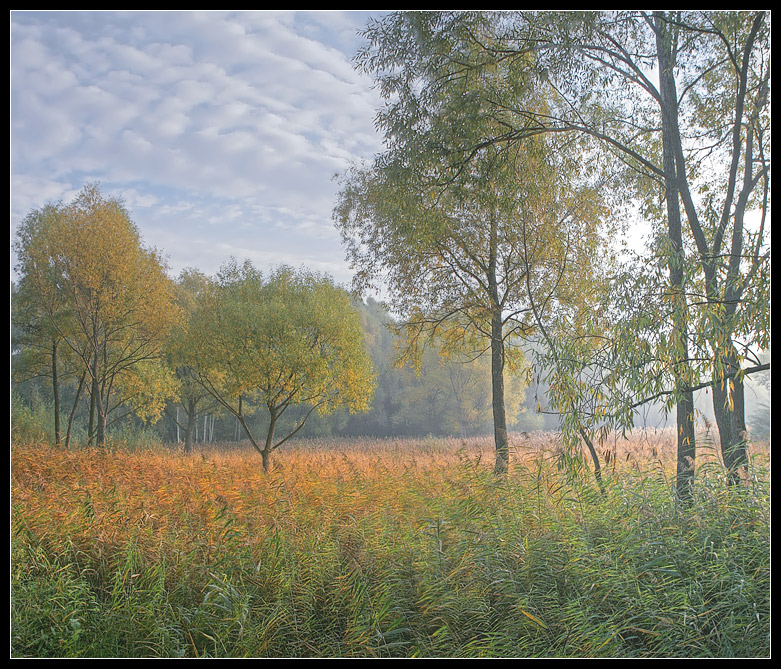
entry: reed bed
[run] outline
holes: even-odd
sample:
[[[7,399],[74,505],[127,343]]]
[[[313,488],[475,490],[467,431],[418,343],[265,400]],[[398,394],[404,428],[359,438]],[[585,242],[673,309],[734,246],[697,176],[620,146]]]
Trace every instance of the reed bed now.
[[[740,486],[728,486],[707,438],[701,455],[694,500],[682,507],[673,496],[674,444],[669,433],[658,432],[600,444],[605,492],[595,484],[589,460],[567,459],[549,434],[514,435],[512,468],[505,480],[495,478],[490,439],[460,439],[300,441],[278,452],[272,472],[263,474],[259,457],[245,445],[209,445],[188,456],[169,448],[62,451],[42,444],[12,446],[11,644],[13,657],[764,657],[770,655],[768,445],[755,446],[749,479]]]

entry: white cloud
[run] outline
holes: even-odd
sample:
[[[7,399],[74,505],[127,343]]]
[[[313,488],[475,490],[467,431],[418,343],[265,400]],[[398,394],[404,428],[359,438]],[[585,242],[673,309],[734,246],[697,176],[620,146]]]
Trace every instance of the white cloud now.
[[[377,96],[349,63],[358,43],[354,32],[365,25],[366,15],[347,12],[12,12],[11,17],[12,224],[32,208],[54,199],[67,199],[88,180],[97,180],[125,198],[146,238],[169,242],[172,265],[196,266],[210,273],[224,258],[203,267],[194,262],[201,248],[219,249],[218,243],[248,251],[271,235],[274,223],[289,233],[274,241],[276,257],[301,257],[318,266],[341,267],[343,253],[336,242],[306,250],[308,237],[331,238],[330,215],[336,191],[330,176],[353,160],[371,156],[380,146],[372,126]],[[253,230],[253,235],[233,240],[234,230]]]

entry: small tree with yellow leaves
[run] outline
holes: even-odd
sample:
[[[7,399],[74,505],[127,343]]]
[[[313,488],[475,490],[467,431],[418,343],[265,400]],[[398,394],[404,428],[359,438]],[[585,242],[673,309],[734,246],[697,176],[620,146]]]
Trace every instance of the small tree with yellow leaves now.
[[[370,359],[365,349],[359,315],[350,302],[349,295],[327,277],[303,270],[297,272],[285,266],[276,269],[266,278],[248,262],[241,265],[232,260],[225,265],[207,289],[200,292],[182,350],[187,352],[189,366],[195,376],[224,409],[236,417],[254,448],[261,454],[264,470],[269,470],[272,453],[299,431],[313,412],[325,414],[343,406],[353,412],[368,410],[375,380]],[[266,410],[268,419],[265,440],[256,438],[247,418],[257,406]],[[294,406],[304,407],[304,414],[280,440],[276,433],[283,415]]]

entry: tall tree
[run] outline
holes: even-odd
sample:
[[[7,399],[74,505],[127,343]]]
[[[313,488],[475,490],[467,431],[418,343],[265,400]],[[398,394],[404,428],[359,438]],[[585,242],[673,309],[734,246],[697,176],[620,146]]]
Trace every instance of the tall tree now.
[[[410,13],[394,16],[390,30],[372,43],[377,48],[362,61],[380,81],[388,102],[378,113],[378,122],[385,131],[388,148],[370,167],[355,168],[343,178],[339,203],[333,214],[356,273],[355,287],[361,292],[372,285],[389,291],[392,309],[402,317],[407,339],[407,354],[414,356],[435,337],[444,351],[490,355],[496,472],[505,473],[509,462],[504,376],[522,361],[519,344],[531,337],[536,327],[529,299],[528,285],[547,316],[555,308],[574,302],[596,260],[604,211],[593,177],[585,179],[587,161],[574,162],[570,146],[556,145],[547,137],[510,148],[486,146],[456,169],[446,148],[450,142],[472,147],[499,128],[489,114],[494,94],[512,80],[501,64],[466,70],[456,58],[432,72],[429,57],[444,50],[455,55],[475,48],[458,33],[435,33],[439,15]],[[514,86],[515,94],[533,98],[534,87]],[[420,114],[424,103],[429,115]]]
[[[266,278],[248,262],[240,264],[230,260],[207,289],[200,294],[185,347],[193,374],[225,410],[237,418],[254,448],[261,454],[264,471],[270,468],[272,453],[299,431],[313,412],[327,413],[342,406],[355,411],[367,410],[373,387],[371,362],[365,350],[359,316],[350,303],[349,295],[334,285],[329,278],[305,271],[296,272],[288,267],[277,268]],[[255,403],[266,409],[266,438],[262,443],[253,433],[248,417]],[[294,406],[305,407],[304,416],[280,439],[275,435],[285,413]]]
[[[527,16],[532,31],[512,35],[518,54],[530,48],[550,54],[544,74],[562,97],[556,114],[544,119],[524,109],[515,127],[519,136],[526,133],[574,131],[588,134],[615,153],[641,177],[634,183],[645,189],[644,212],[655,212],[654,197],[665,203],[659,211],[666,220],[666,243],[660,260],[668,266],[673,329],[667,343],[676,356],[675,373],[679,438],[678,489],[683,495],[692,482],[694,455],[694,411],[691,391],[704,377],[711,380],[724,462],[732,477],[747,464],[743,393],[744,366],[769,339],[768,249],[764,231],[769,191],[769,28],[764,12],[641,12]],[[750,232],[744,223],[752,207],[758,214],[758,222]],[[584,99],[583,81],[593,89]]]
[[[198,382],[196,371],[192,369],[193,360],[186,348],[193,340],[187,335],[190,329],[198,327],[194,320],[199,300],[204,292],[209,289],[209,278],[196,269],[184,269],[176,282],[176,302],[183,315],[172,331],[167,347],[168,363],[175,372],[178,383],[178,403],[173,418],[178,430],[182,428],[184,435],[184,452],[192,453],[199,413],[215,409],[217,404],[210,393]],[[183,410],[184,419],[180,421],[178,408],[180,404]]]
[[[501,63],[512,82],[491,90],[488,131],[479,137],[463,137],[460,130],[467,117],[451,124],[451,134],[440,133],[440,150],[455,172],[461,171],[490,146],[509,147],[544,135],[592,140],[591,150],[614,158],[627,195],[637,199],[646,218],[664,225],[664,254],[656,260],[668,269],[668,295],[677,306],[667,314],[672,323],[665,358],[676,358],[673,370],[679,432],[678,489],[685,495],[693,480],[694,413],[690,390],[707,377],[714,384],[714,408],[719,415],[725,464],[731,471],[745,463],[741,400],[742,364],[769,339],[766,281],[769,275],[765,221],[769,190],[769,27],[765,12],[692,12],[662,13],[628,12],[450,12],[422,22],[416,15],[394,14],[368,28],[370,44],[360,57],[368,69],[389,72],[384,84],[403,101],[394,108],[415,114],[413,127],[433,125],[440,112],[435,93],[454,78],[489,76]],[[427,43],[437,45],[425,55],[426,77],[419,76],[414,67],[404,68],[414,76],[402,77],[387,66],[402,62],[407,44],[399,38],[405,30],[426,35]],[[539,93],[533,104],[517,90],[531,80]],[[393,142],[403,142],[412,132],[396,122]],[[744,221],[751,207],[759,212],[758,222],[750,233]],[[469,44],[468,48],[449,49],[453,36]],[[701,352],[708,348],[708,363],[698,363]],[[704,284],[704,310],[697,289]],[[403,115],[395,111],[388,119],[401,119]]]
[[[712,13],[654,14],[655,33],[675,45],[677,60],[669,64],[685,90],[694,87],[691,103],[674,105],[678,115],[671,131],[677,184],[703,278],[707,303],[704,334],[712,352],[713,405],[719,430],[724,462],[733,481],[748,464],[744,393],[744,362],[769,343],[769,250],[765,245],[764,232],[769,196],[769,85],[770,69],[769,28],[765,12],[716,12]],[[718,166],[716,179],[704,177],[703,168],[712,169],[692,150],[690,133],[682,131],[689,113],[700,130],[699,150],[704,139],[715,147],[707,158]],[[686,70],[697,64],[703,69],[703,88],[698,88]],[[759,226],[750,232],[746,219],[752,208],[759,213]],[[697,54],[687,50],[689,40],[698,45]],[[714,99],[721,101],[716,111],[706,101]]]
[[[61,444],[60,411],[60,386],[62,375],[62,337],[52,323],[56,320],[61,322],[69,318],[64,297],[58,289],[57,278],[50,261],[57,251],[51,246],[64,212],[61,204],[49,204],[41,208],[31,211],[20,224],[13,246],[18,258],[17,271],[21,277],[12,297],[11,312],[14,343],[21,350],[14,375],[17,380],[40,375],[50,377],[52,386],[55,444]]]
[[[687,316],[686,286],[684,280],[685,254],[683,243],[679,185],[676,163],[678,123],[678,97],[674,72],[676,45],[673,31],[658,11],[653,18],[656,47],[656,64],[659,73],[658,98],[661,120],[662,167],[663,173],[662,180],[667,218],[667,229],[669,249],[669,270],[673,301],[672,316],[673,328],[671,342],[680,355],[674,362],[675,391],[678,398],[676,419],[678,428],[677,469],[677,489],[680,496],[687,497],[694,475],[694,465],[696,454],[694,402],[689,375],[689,350]]]
[[[110,415],[122,407],[143,417],[159,418],[165,399],[172,390],[171,376],[162,360],[162,348],[178,312],[173,302],[173,288],[158,254],[142,245],[138,231],[121,201],[101,194],[98,185],[88,184],[71,204],[58,206],[55,223],[35,229],[23,226],[19,238],[21,283],[29,283],[39,289],[39,304],[46,315],[46,326],[77,360],[90,388],[91,404],[91,426],[97,445],[104,444]],[[38,254],[34,263],[26,262],[33,248]]]

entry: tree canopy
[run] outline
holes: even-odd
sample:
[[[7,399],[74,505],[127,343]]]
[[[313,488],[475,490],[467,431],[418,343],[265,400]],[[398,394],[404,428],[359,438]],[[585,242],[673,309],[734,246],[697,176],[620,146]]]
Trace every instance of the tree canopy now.
[[[503,382],[505,366],[510,372],[522,359],[518,345],[533,338],[540,318],[551,318],[556,311],[573,308],[588,295],[598,266],[603,262],[602,243],[608,212],[601,197],[599,170],[573,151],[574,145],[557,143],[547,135],[506,148],[496,144],[477,148],[482,138],[501,132],[501,123],[491,115],[496,94],[521,96],[531,104],[544,106],[544,101],[534,97],[535,86],[501,61],[483,62],[479,68],[462,66],[469,57],[480,59],[478,47],[466,37],[482,25],[479,17],[464,22],[457,31],[441,14],[405,13],[388,18],[389,29],[373,42],[374,50],[362,60],[382,85],[389,102],[378,115],[378,123],[385,131],[388,148],[370,166],[354,168],[344,179],[334,217],[346,245],[359,291],[375,284],[388,291],[392,309],[401,316],[408,341],[407,353],[414,357],[425,344],[436,338],[443,351],[477,355],[491,351],[497,471],[505,471],[508,462],[507,435]],[[473,147],[465,160],[451,146]]]
[[[766,12],[700,11],[647,12],[625,11],[522,12],[460,11],[394,13],[366,27],[367,46],[358,54],[358,65],[375,74],[388,103],[377,116],[392,155],[407,151],[411,170],[421,167],[417,156],[428,153],[435,157],[440,183],[449,183],[478,171],[484,157],[539,143],[541,136],[558,146],[575,146],[587,165],[596,159],[604,173],[613,212],[634,209],[654,229],[655,239],[641,261],[667,273],[654,291],[663,298],[651,320],[661,324],[666,336],[655,339],[659,365],[614,359],[611,366],[642,366],[645,374],[624,374],[621,388],[634,383],[636,395],[656,396],[655,384],[661,370],[670,371],[679,427],[679,483],[682,490],[688,486],[693,472],[695,414],[691,389],[710,381],[725,462],[731,470],[745,464],[742,378],[759,350],[768,344],[769,322],[767,217],[769,210],[769,24]],[[579,347],[579,368],[590,366],[592,351],[621,350],[621,330],[608,333],[592,311],[591,346]],[[562,355],[548,356],[552,374],[575,380],[570,370],[561,369]],[[561,340],[556,347],[574,353],[571,342]],[[615,338],[615,347],[603,348],[604,337]],[[457,89],[462,94],[448,99],[442,92]],[[567,411],[585,415],[576,401]],[[627,405],[613,407],[624,417]],[[628,274],[620,270],[616,276],[623,282]],[[757,222],[747,224],[752,211]],[[596,414],[595,425],[605,418]]]
[[[16,241],[20,277],[18,298],[21,304],[36,309],[47,336],[66,348],[89,383],[92,410],[90,424],[97,443],[103,444],[110,417],[124,406],[138,415],[154,419],[160,416],[165,400],[174,392],[171,375],[163,360],[163,347],[179,313],[173,301],[173,285],[157,252],[143,246],[139,232],[120,199],[102,196],[98,185],[88,184],[71,203],[49,205],[28,215],[20,227]]]
[[[188,327],[184,359],[189,363],[195,377],[223,407],[240,421],[253,446],[262,454],[264,469],[269,467],[271,454],[301,429],[312,412],[324,414],[343,407],[351,411],[366,410],[374,387],[371,361],[365,349],[360,320],[347,294],[326,277],[305,270],[297,271],[285,266],[278,267],[266,277],[247,261],[242,264],[231,261],[224,265],[219,274],[199,296]],[[263,444],[254,435],[246,419],[256,403],[267,412],[266,436]],[[306,412],[295,427],[280,439],[276,439],[275,432],[282,416],[292,407],[304,406]]]

